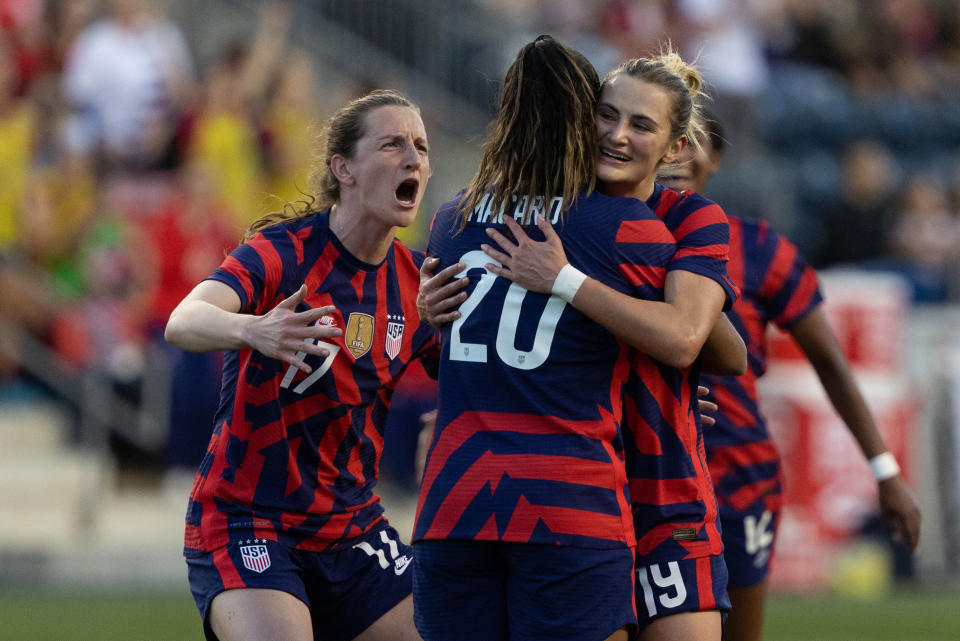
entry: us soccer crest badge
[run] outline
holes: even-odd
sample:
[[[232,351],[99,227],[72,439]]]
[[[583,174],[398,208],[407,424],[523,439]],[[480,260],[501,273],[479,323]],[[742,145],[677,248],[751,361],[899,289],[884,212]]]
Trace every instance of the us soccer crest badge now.
[[[271,561],[267,547],[265,544],[256,543],[251,545],[241,545],[239,548],[243,565],[247,569],[258,573],[262,573],[270,567]],[[265,543],[267,541],[261,540]]]
[[[396,358],[400,352],[405,326],[403,315],[388,315],[388,322],[386,331],[385,350],[388,356],[392,359]]]
[[[371,315],[357,312],[352,312],[349,317],[344,337],[344,343],[349,352],[353,355],[354,359],[358,359],[364,355],[371,349],[374,332],[374,319]]]

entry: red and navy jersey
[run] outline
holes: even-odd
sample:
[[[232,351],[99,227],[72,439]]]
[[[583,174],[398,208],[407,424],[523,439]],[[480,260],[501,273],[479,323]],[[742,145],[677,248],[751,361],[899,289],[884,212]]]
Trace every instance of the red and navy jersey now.
[[[623,385],[629,373],[629,346],[556,296],[532,293],[485,270],[484,264],[492,262],[479,248],[491,241],[485,232],[488,228],[506,229],[485,199],[460,232],[456,199],[440,207],[431,230],[428,253],[440,259],[441,267],[460,261],[468,264],[469,297],[459,308],[461,317],[443,329],[443,350],[439,368],[439,413],[421,487],[414,539],[458,539],[542,543],[599,548],[632,546],[634,539],[620,435]],[[618,291],[646,299],[662,300],[665,271],[676,245],[664,224],[640,200],[593,195],[581,196],[561,220],[562,198],[534,207],[553,220],[571,265]],[[530,221],[527,201],[515,201],[504,208],[538,241],[543,236]]]
[[[748,352],[748,370],[740,377],[703,377],[720,409],[714,416],[717,424],[705,430],[705,440],[709,466],[720,504],[742,511],[763,496],[775,508],[780,494],[778,454],[758,407],[756,380],[765,373],[767,362],[766,330],[770,322],[787,331],[823,301],[815,272],[804,260],[794,245],[774,232],[766,222],[746,220],[730,216],[730,275],[741,290],[741,296],[727,315],[745,342]]]
[[[419,268],[425,256],[395,240],[384,261],[376,266],[354,258],[329,229],[329,211],[267,228],[232,252],[210,278],[228,285],[240,296],[242,313],[262,315],[306,284],[308,294],[296,311],[332,305],[337,311],[319,322],[335,324],[343,330],[342,336],[324,339],[332,353],[325,360],[308,354],[306,361],[314,369],[310,375],[251,349],[226,352],[220,404],[210,445],[197,476],[188,507],[185,541],[187,549],[211,550],[228,542],[230,530],[246,530],[256,537],[278,540],[305,550],[338,549],[384,520],[379,498],[374,492],[383,441],[383,428],[393,389],[411,361],[437,349],[438,334],[419,318],[415,305],[419,282]]]
[[[644,354],[635,351],[624,404],[626,460],[637,540],[637,553],[650,563],[719,554],[721,546],[717,506],[706,461],[696,393],[699,377],[696,366],[682,369],[667,366]],[[668,269],[689,271],[716,281],[725,290],[728,306],[736,299],[736,290],[727,273],[729,229],[725,213],[718,205],[690,191],[680,192],[657,184],[648,204],[665,223],[677,241],[677,251]],[[674,545],[662,545],[672,539]]]
[[[726,215],[720,206],[692,191],[679,191],[655,184],[654,191],[646,203],[667,226],[677,243],[677,251],[667,271],[680,270],[688,271],[714,280],[723,288],[727,296],[725,309],[730,309],[737,297],[736,285],[730,278],[727,268],[729,245],[729,229]]]

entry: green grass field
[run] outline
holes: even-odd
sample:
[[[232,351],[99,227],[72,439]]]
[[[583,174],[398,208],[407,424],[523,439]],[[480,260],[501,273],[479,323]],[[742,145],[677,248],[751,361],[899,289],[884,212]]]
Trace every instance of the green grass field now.
[[[9,641],[203,641],[199,617],[188,594],[94,594],[87,596],[44,593],[0,593],[0,640]],[[911,591],[897,593],[875,601],[859,601],[828,596],[809,598],[776,596],[770,601],[765,638],[769,641],[960,641],[960,592],[936,593]]]
[[[895,593],[877,600],[864,601],[832,596],[802,597],[777,596],[771,599],[766,620],[765,637],[766,641],[960,641],[960,592],[939,593],[911,591]]]

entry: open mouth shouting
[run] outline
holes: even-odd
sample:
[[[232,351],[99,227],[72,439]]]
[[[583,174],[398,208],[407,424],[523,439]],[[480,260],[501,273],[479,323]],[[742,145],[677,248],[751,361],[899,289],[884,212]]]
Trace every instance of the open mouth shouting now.
[[[398,202],[405,207],[411,207],[415,206],[419,189],[419,180],[413,178],[402,181],[395,191],[395,195]]]

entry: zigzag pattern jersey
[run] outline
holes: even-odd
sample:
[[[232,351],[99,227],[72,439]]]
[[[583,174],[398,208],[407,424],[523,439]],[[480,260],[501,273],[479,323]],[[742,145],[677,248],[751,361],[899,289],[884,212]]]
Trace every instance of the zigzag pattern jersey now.
[[[706,462],[696,394],[699,377],[696,367],[679,369],[667,366],[644,354],[635,351],[624,404],[626,462],[637,538],[637,554],[649,557],[644,561],[650,563],[719,554],[722,548],[716,502]],[[690,191],[680,192],[657,184],[648,204],[664,222],[676,241],[677,251],[667,270],[689,271],[714,280],[725,290],[728,308],[736,298],[736,289],[727,272],[730,233],[725,213],[718,205]]]
[[[381,265],[366,264],[352,256],[329,230],[329,211],[268,228],[232,252],[210,278],[228,284],[241,297],[241,312],[262,315],[306,284],[308,294],[296,311],[333,304],[337,312],[319,322],[333,322],[344,331],[340,337],[324,339],[331,347],[331,357],[305,357],[313,371],[310,375],[249,348],[226,353],[220,404],[213,434],[192,490],[186,520],[185,547],[210,551],[228,542],[230,530],[248,530],[256,537],[279,540],[297,548],[315,551],[339,549],[383,520],[379,497],[374,493],[383,441],[383,428],[393,389],[410,362],[429,353],[438,354],[438,334],[419,318],[415,305],[423,254],[409,250],[396,239]]]
[[[728,506],[738,511],[743,510],[762,497],[770,509],[777,509],[780,501],[779,456],[758,407],[756,381],[765,372],[767,364],[766,331],[770,322],[786,330],[801,320],[823,300],[816,274],[806,263],[794,245],[774,232],[766,222],[746,220],[730,215],[731,247],[729,271],[742,293],[728,316],[746,343],[748,351],[748,370],[740,377],[704,377],[704,383],[711,388],[711,396],[721,408],[715,415],[716,425],[705,431],[705,442],[708,462],[721,508]]]
[[[634,542],[621,441],[622,389],[629,372],[629,346],[556,296],[532,293],[485,270],[484,265],[492,261],[480,250],[481,243],[490,243],[486,228],[505,229],[485,199],[460,232],[456,199],[440,207],[433,224],[427,251],[445,266],[460,260],[468,265],[469,297],[459,308],[462,316],[443,330],[443,351],[439,369],[439,414],[420,493],[414,539],[456,539],[543,543],[599,548],[631,547]],[[641,201],[591,194],[580,198],[561,218],[562,198],[535,204],[554,222],[571,265],[619,291],[650,300],[662,300],[665,269],[676,248],[672,237],[659,219]],[[526,199],[515,200],[506,209],[537,241],[543,236],[532,223]]]

